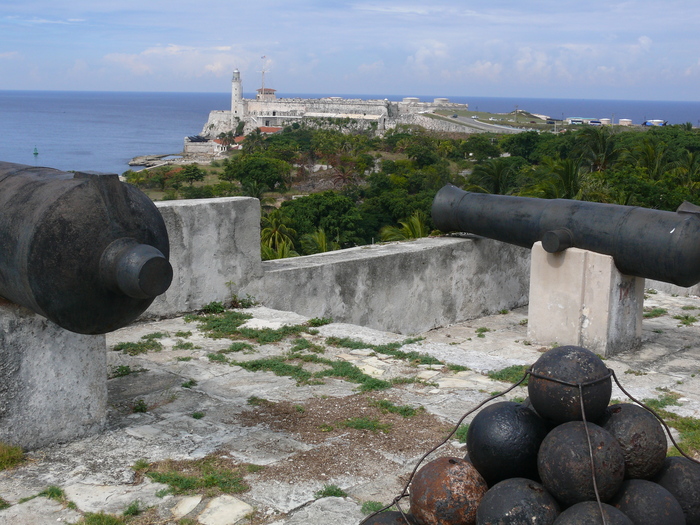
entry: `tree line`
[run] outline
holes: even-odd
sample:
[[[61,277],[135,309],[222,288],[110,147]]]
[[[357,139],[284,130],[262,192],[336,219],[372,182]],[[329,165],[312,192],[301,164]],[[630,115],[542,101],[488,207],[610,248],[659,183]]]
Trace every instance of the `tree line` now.
[[[262,252],[265,259],[311,254],[380,241],[427,236],[433,228],[429,212],[435,193],[448,182],[469,191],[546,198],[566,198],[675,210],[684,199],[700,205],[700,134],[690,124],[641,129],[604,126],[583,126],[557,134],[532,131],[510,135],[480,134],[466,135],[429,133],[413,126],[392,130],[380,137],[368,132],[349,133],[331,129],[310,129],[296,124],[268,137],[257,131],[246,136],[240,151],[219,164],[215,183],[203,184],[205,171],[197,167],[155,171],[130,180],[144,187],[155,186],[165,193],[165,198],[188,198],[239,195],[255,196],[264,204],[261,231]],[[332,189],[292,199],[283,199],[279,207],[265,204],[269,195],[284,195],[292,186],[309,180],[318,166],[323,166],[325,177],[332,182]]]

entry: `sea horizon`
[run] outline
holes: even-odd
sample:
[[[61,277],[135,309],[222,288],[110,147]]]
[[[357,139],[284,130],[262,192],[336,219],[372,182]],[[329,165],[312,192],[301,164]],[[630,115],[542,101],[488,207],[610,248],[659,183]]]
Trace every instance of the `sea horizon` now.
[[[173,92],[0,90],[0,161],[46,166],[64,170],[85,170],[120,173],[130,169],[128,161],[137,156],[178,154],[182,152],[184,137],[200,134],[212,110],[230,110],[230,92]],[[681,101],[458,96],[443,96],[452,102],[469,104],[470,110],[494,113],[508,113],[517,109],[554,118],[612,118],[615,123],[622,118],[631,119],[635,125],[654,118],[672,124],[690,123],[700,127],[700,101]],[[404,95],[321,93],[286,93],[277,91],[278,98],[322,98],[331,96],[399,101],[406,96],[413,96],[427,102],[444,95]],[[244,92],[244,98],[254,98],[254,93]],[[40,154],[33,156],[35,146]]]

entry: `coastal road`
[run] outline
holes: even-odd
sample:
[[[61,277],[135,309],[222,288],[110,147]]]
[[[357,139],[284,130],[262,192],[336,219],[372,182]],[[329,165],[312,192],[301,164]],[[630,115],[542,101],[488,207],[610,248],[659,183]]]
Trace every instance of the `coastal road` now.
[[[456,118],[449,117],[445,117],[452,121],[456,121],[465,126],[470,127],[485,132],[512,134],[520,133],[526,131],[525,129],[510,127],[505,125],[498,125],[486,123],[473,118],[460,116]]]

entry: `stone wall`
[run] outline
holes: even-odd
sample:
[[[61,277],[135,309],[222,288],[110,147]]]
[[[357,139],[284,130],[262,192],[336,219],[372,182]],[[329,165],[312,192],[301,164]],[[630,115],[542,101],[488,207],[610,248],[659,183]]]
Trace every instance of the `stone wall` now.
[[[144,317],[169,317],[196,310],[213,301],[227,302],[233,292],[241,297],[250,294],[267,307],[292,311],[312,317],[331,317],[338,321],[405,333],[413,333],[526,304],[529,284],[529,250],[486,239],[429,238],[408,242],[366,246],[309,256],[262,262],[260,258],[260,210],[257,198],[229,198],[157,202],[168,228],[174,277],[170,290],[155,300]]]
[[[260,282],[253,284],[247,289],[267,307],[292,311],[311,317],[329,317],[336,321],[405,334],[413,334],[527,304],[529,284],[529,250],[486,239],[462,239],[444,237],[361,247],[303,257],[263,262],[264,276]]]

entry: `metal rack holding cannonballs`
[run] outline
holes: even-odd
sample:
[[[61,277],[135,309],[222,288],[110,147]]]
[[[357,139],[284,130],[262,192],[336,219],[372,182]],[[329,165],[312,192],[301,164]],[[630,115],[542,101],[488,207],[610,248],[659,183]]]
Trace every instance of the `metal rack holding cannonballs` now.
[[[567,525],[580,524],[627,525],[641,523],[700,525],[700,463],[681,450],[663,419],[624,389],[614,373],[592,352],[579,346],[562,346],[546,352],[524,374],[520,380],[505,391],[489,398],[462,416],[448,437],[424,455],[415,466],[402,492],[384,509],[365,518],[360,525],[487,525],[499,523],[527,523],[531,525]],[[477,411],[467,433],[467,456],[463,458],[441,457],[420,467],[427,457],[448,442],[465,419]],[[499,402],[480,409],[525,382],[528,378],[528,399],[525,403]],[[610,404],[613,381],[634,404]],[[682,457],[667,457],[667,435]],[[403,498],[409,498],[410,508],[408,512],[401,507]],[[386,512],[394,505],[398,510]]]

